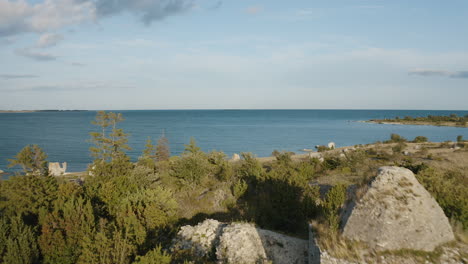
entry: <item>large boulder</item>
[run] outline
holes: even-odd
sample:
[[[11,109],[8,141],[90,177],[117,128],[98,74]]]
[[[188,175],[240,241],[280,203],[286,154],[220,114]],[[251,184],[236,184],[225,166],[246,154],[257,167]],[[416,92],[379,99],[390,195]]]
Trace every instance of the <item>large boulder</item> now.
[[[201,257],[209,255],[215,247],[215,242],[219,237],[222,229],[225,225],[216,220],[208,219],[203,222],[195,226],[186,225],[181,227],[180,231],[178,233],[176,238],[173,242],[172,250],[190,250],[196,255]]]
[[[308,244],[306,240],[291,237],[270,231],[257,228],[252,224],[246,223],[240,223],[224,224],[214,220],[208,219],[194,227],[190,226],[183,226],[174,242],[173,250],[182,249],[192,249],[197,256],[210,256],[213,252],[219,263],[237,263],[241,264],[254,263],[267,263],[270,261],[274,263],[285,264],[300,264],[307,263],[307,248]]]
[[[343,223],[343,234],[346,238],[365,242],[375,250],[389,250],[408,249],[432,251],[440,244],[454,240],[454,236],[449,221],[436,201],[418,181],[410,170],[398,167],[382,167],[367,191],[359,200],[352,202],[344,214]]]

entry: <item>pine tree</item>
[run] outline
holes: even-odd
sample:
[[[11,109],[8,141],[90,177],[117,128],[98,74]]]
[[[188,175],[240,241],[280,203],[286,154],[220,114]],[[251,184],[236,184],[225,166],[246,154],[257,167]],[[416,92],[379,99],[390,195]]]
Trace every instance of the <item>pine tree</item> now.
[[[14,216],[7,219],[4,218],[0,219],[0,229],[2,230],[0,233],[0,254],[0,263],[11,264],[22,264],[37,263],[39,256],[39,251],[37,245],[34,229],[24,223],[20,215]]]
[[[128,134],[124,133],[123,129],[117,128],[117,124],[123,121],[124,119],[120,113],[113,113],[111,112],[107,113],[104,111],[100,111],[97,113],[96,120],[91,123],[98,126],[100,126],[100,132],[91,132],[90,134],[92,138],[90,141],[96,145],[90,148],[91,154],[95,159],[91,171],[93,175],[109,177],[109,176],[124,175],[128,173],[132,167],[132,164],[129,158],[124,151],[132,149],[127,145],[128,139]]]
[[[9,159],[10,163],[8,166],[10,168],[16,166],[22,166],[23,172],[27,175],[44,176],[48,175],[47,154],[37,145],[26,145],[15,157],[15,159]]]
[[[161,161],[165,161],[169,160],[170,156],[170,152],[169,141],[167,137],[163,134],[159,139],[157,143],[156,150],[156,159],[159,163]]]
[[[187,153],[195,154],[201,151],[201,148],[197,146],[195,139],[192,136],[188,145],[185,145],[185,149],[184,152]]]

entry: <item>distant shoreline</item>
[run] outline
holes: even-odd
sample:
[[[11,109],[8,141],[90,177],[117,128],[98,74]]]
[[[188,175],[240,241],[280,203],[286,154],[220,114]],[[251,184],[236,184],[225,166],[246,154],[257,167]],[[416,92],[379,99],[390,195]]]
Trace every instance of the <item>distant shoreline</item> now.
[[[458,127],[464,128],[468,128],[467,124],[465,126],[457,124],[456,122],[439,122],[417,121],[404,121],[400,120],[400,121],[379,120],[378,120],[370,120],[366,121],[360,121],[366,123],[381,124],[402,125],[416,125],[437,126]]]
[[[43,112],[80,112],[89,111],[87,110],[0,110],[0,113],[26,113]]]

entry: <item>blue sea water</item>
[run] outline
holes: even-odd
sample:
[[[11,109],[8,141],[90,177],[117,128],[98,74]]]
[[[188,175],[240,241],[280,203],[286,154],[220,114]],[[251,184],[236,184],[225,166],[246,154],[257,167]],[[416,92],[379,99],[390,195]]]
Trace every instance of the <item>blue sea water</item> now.
[[[128,153],[135,161],[140,154],[148,137],[157,140],[164,131],[170,142],[172,156],[180,154],[191,137],[195,138],[199,145],[204,151],[219,150],[229,155],[242,152],[251,152],[259,156],[270,156],[273,150],[285,150],[300,153],[300,149],[309,148],[332,141],[336,143],[338,147],[370,143],[388,139],[391,133],[397,133],[409,139],[420,135],[428,137],[432,141],[455,140],[458,134],[468,138],[468,128],[374,124],[359,122],[363,120],[412,116],[443,115],[455,114],[466,115],[468,111],[393,110],[140,110],[136,111],[113,111],[122,113],[126,120],[120,125],[129,135],[129,145],[133,148]],[[47,152],[49,161],[67,161],[69,171],[84,171],[92,159],[89,154],[89,132],[98,129],[90,123],[96,115],[95,111],[78,112],[0,113],[0,169],[7,171],[8,159],[12,157],[27,144],[38,144]]]

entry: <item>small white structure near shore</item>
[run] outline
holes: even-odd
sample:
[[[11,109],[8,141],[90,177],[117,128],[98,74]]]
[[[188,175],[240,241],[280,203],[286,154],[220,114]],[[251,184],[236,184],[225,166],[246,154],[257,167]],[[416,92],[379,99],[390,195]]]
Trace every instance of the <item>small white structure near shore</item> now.
[[[335,143],[333,142],[329,142],[327,146],[328,146],[329,149],[335,149],[336,147]]]
[[[60,176],[64,174],[65,174],[67,167],[67,162],[63,162],[61,167],[60,162],[50,162],[49,165],[48,170],[49,168],[49,174],[53,176]]]

